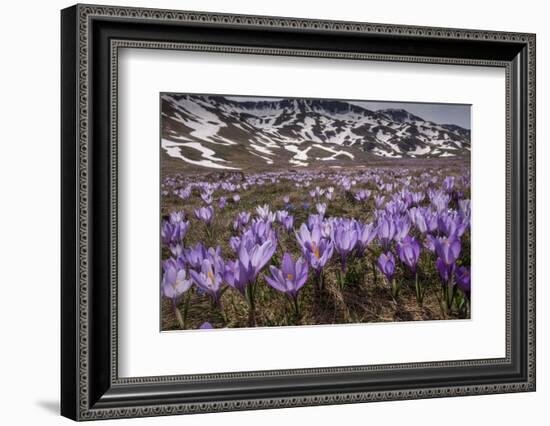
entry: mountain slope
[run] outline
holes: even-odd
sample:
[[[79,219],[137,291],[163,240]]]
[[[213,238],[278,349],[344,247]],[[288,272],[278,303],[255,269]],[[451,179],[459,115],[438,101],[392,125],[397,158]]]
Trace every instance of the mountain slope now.
[[[338,162],[354,160],[365,155],[394,158],[428,158],[470,155],[470,131],[452,124],[437,124],[414,115],[403,109],[387,109],[372,111],[347,101],[311,99],[239,98],[207,95],[183,95],[163,94],[161,100],[162,146],[167,155],[195,165],[215,169],[240,170],[240,162],[261,161],[268,165],[279,164],[294,166],[306,166],[315,161]]]

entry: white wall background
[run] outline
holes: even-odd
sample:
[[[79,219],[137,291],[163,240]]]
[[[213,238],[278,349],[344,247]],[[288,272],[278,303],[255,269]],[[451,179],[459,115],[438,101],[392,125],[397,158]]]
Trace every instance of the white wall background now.
[[[59,392],[59,117],[59,9],[71,5],[69,1],[53,0],[46,2],[32,1],[10,2],[2,6],[0,85],[0,289],[0,394],[2,423],[7,425],[28,424],[52,425],[70,423],[58,416]],[[537,33],[538,179],[538,368],[538,391],[534,393],[307,408],[148,419],[120,420],[118,424],[161,424],[215,425],[298,424],[305,422],[320,425],[355,423],[425,425],[461,425],[490,418],[491,423],[502,426],[520,424],[530,420],[535,424],[543,424],[550,395],[550,315],[545,306],[550,303],[550,292],[546,286],[550,274],[545,266],[550,253],[546,241],[550,236],[549,218],[550,200],[545,187],[550,187],[550,171],[544,162],[550,158],[549,133],[544,120],[550,113],[548,82],[550,74],[550,31],[545,2],[538,0],[511,1],[507,0],[445,2],[428,0],[379,2],[294,0],[265,1],[243,0],[150,0],[114,1],[104,0],[102,4],[120,4],[136,6],[390,23],[532,32]]]

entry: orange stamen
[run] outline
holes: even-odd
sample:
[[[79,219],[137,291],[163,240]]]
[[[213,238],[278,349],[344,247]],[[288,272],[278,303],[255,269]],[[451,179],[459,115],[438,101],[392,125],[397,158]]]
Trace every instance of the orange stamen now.
[[[319,259],[320,255],[318,247],[314,244],[316,243],[312,243],[312,246],[315,257]]]

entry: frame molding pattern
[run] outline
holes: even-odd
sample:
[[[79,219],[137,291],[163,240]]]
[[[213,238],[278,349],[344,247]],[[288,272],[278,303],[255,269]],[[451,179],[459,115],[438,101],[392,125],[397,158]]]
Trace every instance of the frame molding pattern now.
[[[522,392],[535,390],[525,383],[512,384],[473,386],[464,387],[460,386],[444,388],[429,388],[418,390],[409,390],[353,393],[343,393],[298,397],[284,397],[236,400],[217,402],[181,404],[168,404],[160,406],[147,406],[136,408],[94,409],[82,412],[80,420],[94,420],[118,418],[129,418],[153,416],[159,416],[221,412],[284,408],[329,405],[337,405],[357,403],[437,398]]]
[[[254,16],[136,8],[77,5],[77,91],[78,95],[77,132],[77,253],[77,269],[78,279],[76,315],[78,319],[77,337],[78,359],[76,377],[78,394],[76,419],[81,420],[150,416],[337,404],[377,401],[445,397],[535,390],[535,142],[535,34],[362,23],[276,17]],[[527,381],[492,385],[439,387],[372,392],[337,393],[296,397],[282,397],[230,400],[218,402],[163,404],[130,408],[91,408],[89,381],[89,341],[89,237],[90,228],[89,183],[89,114],[90,110],[89,51],[91,22],[92,18],[113,18],[137,20],[142,22],[163,21],[212,24],[240,27],[252,27],[368,34],[392,35],[459,40],[500,41],[525,44],[527,48],[527,96],[528,100],[527,135],[527,231],[528,235],[527,254],[527,359]],[[190,49],[239,53],[251,53],[376,60],[504,66],[500,61],[475,61],[456,58],[416,57],[336,52],[222,46],[130,41],[112,41],[111,51],[116,53],[118,47],[139,47],[173,49]],[[293,370],[207,375],[209,379],[263,376],[296,375],[314,371],[321,374],[352,370],[358,372],[358,367],[336,367],[323,369]],[[200,376],[171,376],[122,379],[117,378],[116,355],[111,364],[111,379],[114,384],[165,383],[184,380],[197,380]],[[111,279],[116,283],[116,216],[111,228],[112,235],[111,246]],[[111,330],[113,349],[117,346],[116,311],[116,284],[112,296],[111,316],[113,320]],[[416,363],[415,366],[424,366],[490,364],[496,360],[476,360],[445,363]],[[112,205],[116,206],[117,177],[116,164],[114,160],[111,175]],[[368,371],[404,368],[412,364],[397,364],[365,367]],[[111,66],[110,88],[116,99],[116,59]],[[507,284],[507,361],[509,357],[509,324],[511,320],[508,305],[510,292]],[[116,120],[116,102],[111,108],[111,119]],[[510,151],[507,155],[507,175],[509,176]],[[111,129],[111,139],[116,141],[116,129]],[[510,77],[510,68],[506,68],[507,87]],[[116,159],[116,142],[110,156]],[[510,269],[507,258],[507,282],[510,276]],[[507,196],[511,185],[506,182]],[[511,221],[507,213],[507,227]],[[507,245],[507,254],[512,253]],[[507,129],[507,140],[511,132]]]
[[[528,348],[527,352],[528,358],[528,370],[529,390],[535,390],[536,372],[536,347],[535,343],[536,339],[536,70],[536,37],[532,35],[527,39],[528,59],[528,72],[527,76],[528,94],[528,112],[527,123],[528,127],[527,154],[527,173],[528,177],[527,186],[527,230],[528,234],[527,257],[528,317],[528,322],[527,326],[528,332]]]
[[[480,66],[497,66],[505,68],[506,76],[506,85],[510,88],[510,67],[506,62],[485,60],[471,60],[440,58],[420,58],[411,56],[337,52],[317,52],[295,49],[280,49],[210,45],[123,40],[111,40],[111,117],[113,121],[111,127],[111,160],[113,167],[113,172],[111,189],[114,196],[112,196],[111,218],[113,225],[111,232],[114,237],[116,235],[117,211],[117,188],[116,184],[117,140],[116,120],[118,108],[118,92],[117,88],[118,68],[118,49],[123,48],[176,50],[246,54],[258,54],[315,57],[393,62],[430,63],[452,64]],[[393,370],[413,367],[434,367],[488,365],[501,363],[502,359],[486,359],[455,361],[423,362],[344,367],[337,367],[243,372],[151,377],[119,378],[117,372],[117,354],[113,350],[111,380],[118,384],[135,384],[166,383],[178,381],[193,381],[206,378],[213,380],[231,378],[278,376],[313,373],[320,374]],[[510,329],[511,319],[509,306],[510,298],[509,283],[507,283],[506,296],[506,354],[505,361],[510,363]],[[111,319],[112,346],[117,347],[118,338],[116,313],[117,309],[117,297],[114,291],[111,300]],[[111,255],[112,273],[112,288],[116,290],[117,276],[117,245],[113,242]],[[511,222],[507,211],[506,225],[508,229]],[[510,182],[506,182],[506,193],[510,192]],[[508,89],[505,97],[511,97]],[[509,282],[509,273],[505,277]],[[510,132],[507,130],[507,140]],[[507,149],[508,157],[511,151]]]

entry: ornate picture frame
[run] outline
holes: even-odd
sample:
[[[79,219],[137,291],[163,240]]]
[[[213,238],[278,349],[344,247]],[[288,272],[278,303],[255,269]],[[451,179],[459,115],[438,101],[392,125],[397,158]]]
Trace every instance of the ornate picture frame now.
[[[529,391],[535,391],[535,34],[345,22],[87,5],[76,5],[61,12],[62,88],[61,154],[62,162],[62,267],[61,300],[62,339],[61,414],[75,420],[86,420],[349,403]],[[120,48],[179,50],[414,63],[487,66],[502,68],[506,74],[506,177],[506,236],[506,354],[504,358],[295,369],[145,377],[118,377],[118,228],[117,216],[119,200],[117,134],[118,100],[118,55]]]

